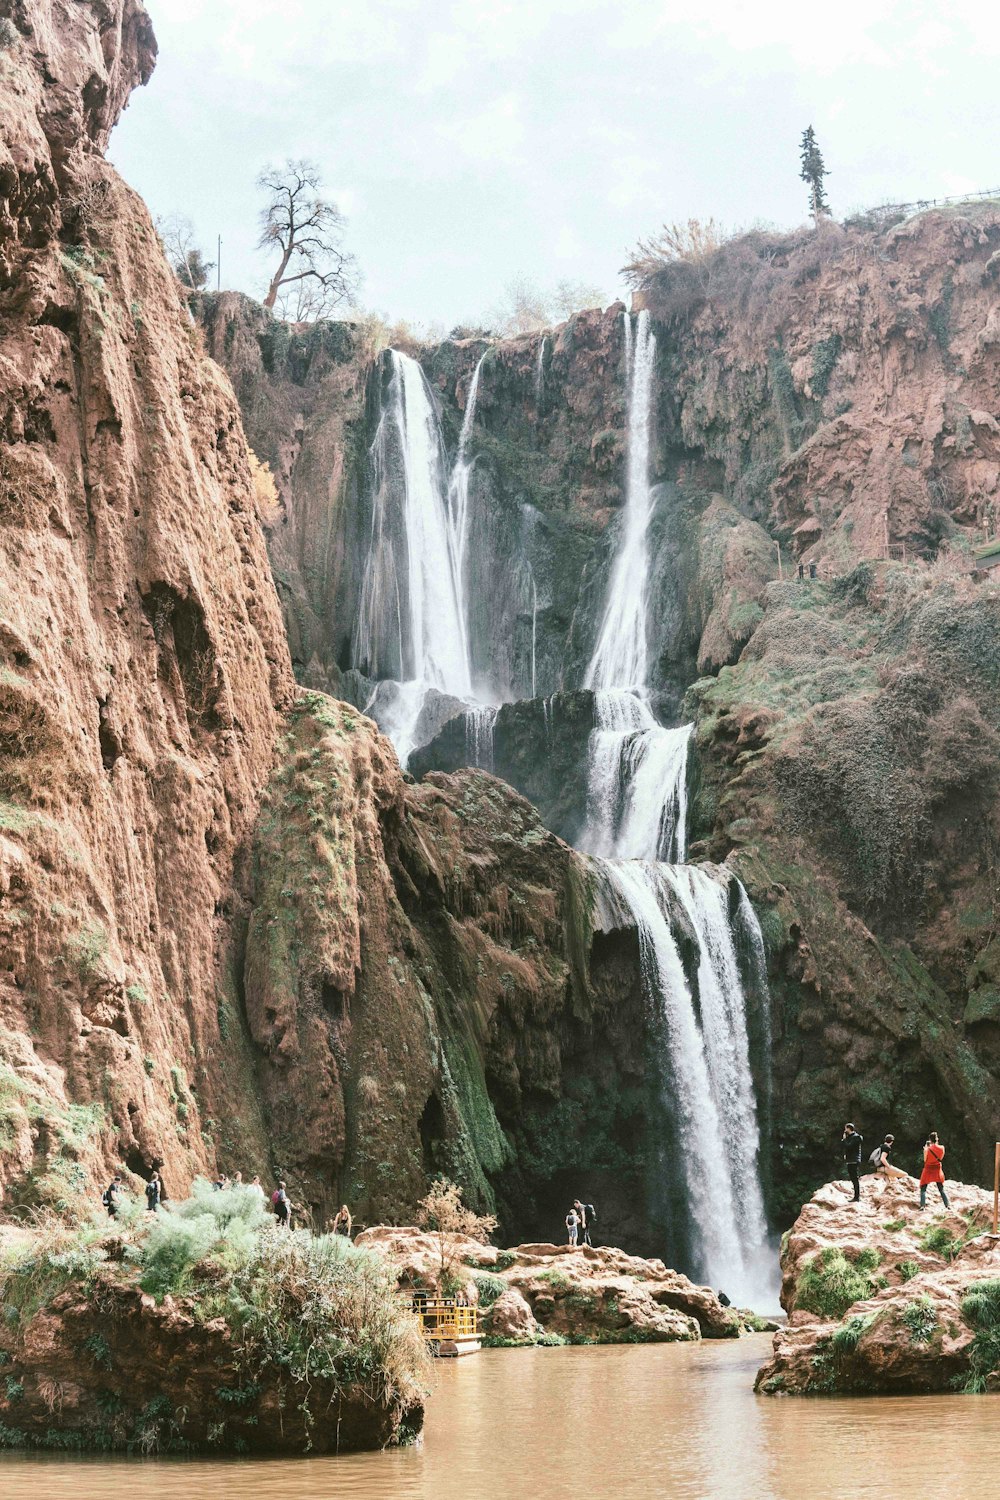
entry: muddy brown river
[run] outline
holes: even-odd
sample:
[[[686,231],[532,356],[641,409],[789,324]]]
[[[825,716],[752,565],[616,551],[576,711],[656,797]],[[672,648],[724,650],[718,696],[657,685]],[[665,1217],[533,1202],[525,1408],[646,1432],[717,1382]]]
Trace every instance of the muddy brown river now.
[[[92,1459],[0,1454],[0,1495],[5,1500],[79,1500],[114,1496],[132,1500],[259,1500],[351,1497],[355,1500],[538,1500],[682,1497],[687,1500],[958,1500],[993,1493],[1000,1479],[1000,1397],[768,1398],[753,1396],[752,1379],[770,1344],[766,1335],[737,1341],[676,1345],[493,1351],[437,1366],[422,1446],[398,1452],[296,1461],[219,1461]]]

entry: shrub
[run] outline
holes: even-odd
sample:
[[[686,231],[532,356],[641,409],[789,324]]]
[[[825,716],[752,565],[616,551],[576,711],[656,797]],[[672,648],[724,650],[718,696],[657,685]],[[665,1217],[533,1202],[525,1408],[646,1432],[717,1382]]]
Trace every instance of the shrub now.
[[[871,1325],[876,1314],[861,1315],[857,1314],[848,1319],[835,1331],[830,1340],[830,1348],[839,1356],[851,1353],[855,1350],[863,1334]]]
[[[898,1319],[909,1331],[911,1342],[918,1344],[930,1342],[939,1328],[939,1321],[930,1297],[925,1293],[899,1310]]]
[[[479,1296],[479,1304],[481,1308],[488,1309],[507,1289],[507,1282],[500,1277],[487,1274],[481,1274],[474,1277]]]
[[[1000,1280],[992,1279],[974,1284],[964,1298],[961,1305],[963,1320],[975,1331],[970,1353],[969,1373],[963,1387],[965,1393],[982,1393],[986,1388],[986,1377],[1000,1365]]]
[[[887,1222],[883,1224],[883,1229],[888,1232],[899,1232],[907,1226],[905,1220],[900,1219]]]
[[[919,1236],[921,1245],[926,1251],[939,1255],[950,1262],[955,1258],[965,1243],[965,1237],[953,1234],[945,1224],[929,1225]]]
[[[909,1259],[899,1262],[897,1268],[903,1283],[907,1282],[919,1273],[920,1267],[918,1263],[912,1260]]]
[[[809,1258],[799,1275],[795,1296],[795,1306],[829,1319],[840,1318],[855,1303],[871,1296],[875,1289],[875,1279],[870,1273],[879,1265],[879,1257],[875,1251],[863,1251],[853,1263],[838,1247],[828,1246]]]

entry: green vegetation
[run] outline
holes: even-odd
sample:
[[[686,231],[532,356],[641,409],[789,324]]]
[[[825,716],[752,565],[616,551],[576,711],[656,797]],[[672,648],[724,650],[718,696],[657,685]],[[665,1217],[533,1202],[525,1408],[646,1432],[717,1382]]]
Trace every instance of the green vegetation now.
[[[836,1355],[841,1356],[851,1353],[855,1350],[863,1334],[872,1324],[876,1315],[871,1313],[866,1315],[856,1314],[849,1318],[835,1331],[830,1340],[830,1348]]]
[[[317,1415],[310,1408],[311,1390],[322,1386],[324,1407],[331,1392],[360,1387],[374,1404],[412,1403],[423,1397],[427,1357],[418,1326],[397,1294],[394,1272],[383,1258],[355,1247],[341,1237],[279,1230],[256,1194],[243,1187],[215,1192],[210,1183],[198,1180],[190,1198],[152,1216],[127,1203],[112,1228],[101,1218],[70,1231],[53,1220],[29,1244],[10,1247],[0,1262],[0,1297],[6,1318],[2,1338],[18,1375],[19,1338],[33,1317],[72,1283],[90,1303],[110,1309],[102,1330],[85,1337],[81,1346],[108,1384],[107,1404],[127,1410],[131,1393],[126,1385],[114,1390],[117,1341],[130,1336],[126,1323],[112,1314],[116,1293],[136,1284],[160,1301],[167,1295],[184,1300],[184,1309],[201,1324],[222,1318],[231,1331],[235,1379],[220,1372],[220,1442],[227,1421],[257,1422],[253,1404],[265,1385],[302,1415],[307,1436]],[[164,1396],[164,1412],[134,1411],[131,1428],[118,1423],[114,1446],[183,1448],[183,1417]],[[125,1259],[107,1257],[111,1241],[125,1240]],[[75,1441],[102,1447],[99,1435],[76,1435]],[[75,1434],[62,1433],[57,1442],[70,1443]],[[227,1444],[238,1449],[232,1430]]]
[[[918,1263],[910,1259],[899,1262],[897,1268],[903,1283],[907,1282],[919,1273],[920,1267]]]
[[[556,1268],[550,1268],[539,1273],[537,1279],[548,1284],[555,1292],[567,1292],[572,1285],[571,1280],[560,1270]]]
[[[882,1227],[885,1231],[892,1232],[898,1232],[906,1228],[906,1221],[901,1219],[885,1222]]]
[[[930,1253],[936,1254],[949,1261],[954,1260],[970,1236],[953,1233],[946,1224],[933,1224],[924,1229],[919,1236],[921,1247]]]
[[[976,1394],[985,1392],[988,1374],[1000,1367],[1000,1279],[991,1279],[974,1284],[963,1299],[961,1306],[963,1321],[974,1330],[974,1338],[970,1349],[969,1372],[962,1386],[965,1393]]]
[[[494,1303],[507,1289],[507,1283],[502,1277],[486,1274],[480,1274],[473,1278],[479,1294],[479,1307],[484,1310],[489,1309]]]
[[[929,1343],[939,1330],[939,1321],[930,1297],[926,1293],[906,1305],[897,1314],[899,1320],[909,1331],[911,1342],[916,1344]]]
[[[795,1294],[795,1306],[829,1319],[841,1318],[850,1306],[871,1297],[876,1289],[876,1279],[873,1274],[880,1263],[880,1258],[875,1250],[864,1250],[852,1261],[838,1247],[828,1246],[805,1261],[798,1279]]]

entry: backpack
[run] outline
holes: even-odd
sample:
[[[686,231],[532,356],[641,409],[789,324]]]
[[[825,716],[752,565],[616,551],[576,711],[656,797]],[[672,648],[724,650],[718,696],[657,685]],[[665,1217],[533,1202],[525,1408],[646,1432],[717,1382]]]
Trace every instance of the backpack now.
[[[880,1166],[883,1152],[883,1148],[880,1144],[870,1155],[870,1163],[877,1168]]]
[[[595,1207],[591,1204],[584,1205],[588,1225],[596,1223],[597,1215]]]
[[[102,1196],[102,1206],[109,1207],[111,1202],[110,1189],[105,1189],[105,1190]]]

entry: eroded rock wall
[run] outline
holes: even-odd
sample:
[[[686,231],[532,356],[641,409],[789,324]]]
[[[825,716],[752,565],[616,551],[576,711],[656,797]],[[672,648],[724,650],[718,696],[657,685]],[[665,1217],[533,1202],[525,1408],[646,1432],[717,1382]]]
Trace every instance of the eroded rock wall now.
[[[131,89],[149,77],[156,51],[148,15],[134,0],[68,4],[3,0],[0,11],[17,33],[0,55],[4,123],[0,151],[0,873],[0,1191],[5,1205],[65,1202],[94,1175],[120,1162],[139,1172],[162,1160],[168,1190],[210,1165],[226,1140],[260,1144],[264,1134],[249,1077],[250,1054],[238,1016],[229,1023],[219,982],[241,886],[235,862],[271,767],[277,716],[293,689],[287,647],[254,504],[240,415],[228,381],[200,349],[145,208],[100,154]]]

